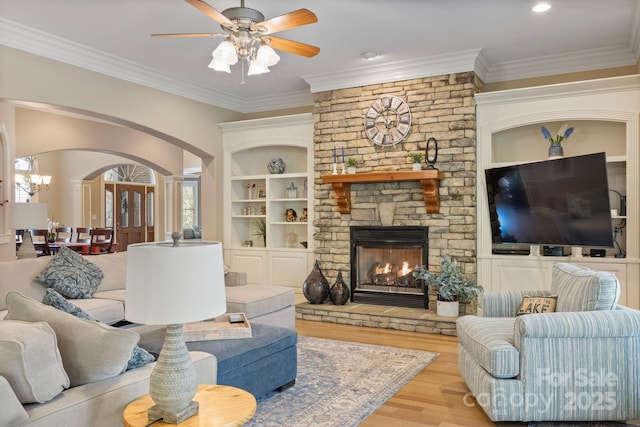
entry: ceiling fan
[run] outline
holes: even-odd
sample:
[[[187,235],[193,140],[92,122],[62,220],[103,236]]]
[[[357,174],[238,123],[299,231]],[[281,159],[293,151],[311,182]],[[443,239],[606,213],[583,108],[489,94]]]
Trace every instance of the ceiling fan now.
[[[227,38],[213,51],[213,59],[209,65],[213,70],[230,72],[230,65],[234,65],[239,59],[245,59],[249,64],[249,75],[269,72],[268,67],[276,64],[280,58],[273,49],[280,50],[310,58],[318,54],[320,50],[318,47],[274,36],[271,34],[317,22],[317,16],[312,12],[306,9],[301,9],[273,18],[266,20],[260,11],[245,7],[242,0],[240,7],[232,7],[220,12],[202,0],[184,0],[195,7],[221,25],[225,33],[190,33],[152,34],[153,37],[223,37]]]

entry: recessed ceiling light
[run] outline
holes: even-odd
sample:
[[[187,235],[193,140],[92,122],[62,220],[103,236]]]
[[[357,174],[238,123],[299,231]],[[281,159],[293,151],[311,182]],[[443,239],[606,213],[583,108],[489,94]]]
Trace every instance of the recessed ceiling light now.
[[[532,9],[533,12],[539,13],[548,11],[551,7],[552,6],[548,3],[539,3],[535,5],[534,6]]]
[[[370,51],[366,51],[361,54],[361,57],[365,59],[366,60],[371,60],[375,59],[378,55],[376,52]]]

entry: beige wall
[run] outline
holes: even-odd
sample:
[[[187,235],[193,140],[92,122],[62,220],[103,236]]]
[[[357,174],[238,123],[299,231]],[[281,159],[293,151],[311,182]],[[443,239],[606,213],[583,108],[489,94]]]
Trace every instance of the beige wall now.
[[[121,129],[108,131],[122,134],[136,139],[136,145],[129,141],[114,141],[104,137],[98,129],[101,125],[94,124],[85,126],[94,130],[81,137],[73,133],[76,138],[72,145],[121,155],[149,163],[150,153],[154,151],[174,152],[170,145],[184,149],[203,159],[202,200],[203,236],[208,239],[222,239],[222,208],[220,203],[222,183],[222,136],[218,123],[243,119],[242,114],[188,99],[27,53],[0,45],[2,68],[0,75],[0,101],[33,103],[38,107],[77,112],[130,128],[154,137],[145,139],[139,133],[135,137]],[[48,140],[34,137],[36,132],[30,128],[36,124],[26,123],[23,132],[28,149],[38,153],[48,151]],[[22,154],[34,154],[22,149],[22,137],[17,133],[7,132],[8,155],[13,159],[13,150]],[[9,109],[0,108],[0,124],[11,130],[15,118]],[[157,169],[174,173],[176,166],[172,161],[150,165]],[[144,139],[143,149],[138,148],[138,142]],[[5,171],[5,179],[13,175]],[[69,123],[69,118],[65,117],[62,122]],[[58,141],[63,145],[68,142]]]

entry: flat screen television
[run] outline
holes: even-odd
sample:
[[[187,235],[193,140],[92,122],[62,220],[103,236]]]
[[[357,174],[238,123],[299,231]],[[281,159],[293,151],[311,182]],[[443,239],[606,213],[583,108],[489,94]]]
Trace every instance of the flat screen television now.
[[[527,244],[553,246],[613,247],[613,236],[605,153],[591,154],[495,168],[485,170],[486,182],[493,244]]]

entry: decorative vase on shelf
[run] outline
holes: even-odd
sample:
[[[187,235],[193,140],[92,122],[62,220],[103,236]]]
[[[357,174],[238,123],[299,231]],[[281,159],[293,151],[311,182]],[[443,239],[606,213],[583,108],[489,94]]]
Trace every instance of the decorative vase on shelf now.
[[[267,165],[267,169],[270,174],[282,174],[284,173],[286,169],[286,165],[283,159],[281,158],[272,158]]]
[[[285,237],[288,247],[292,248],[297,246],[296,244],[298,239],[298,235],[296,233],[290,232],[291,233],[287,233]]]
[[[549,146],[548,153],[548,158],[550,159],[561,158],[565,155],[563,153],[563,149],[562,145],[558,144],[552,144]]]
[[[329,283],[321,271],[317,260],[316,260],[313,268],[308,276],[303,283],[302,288],[305,298],[312,304],[322,304],[324,300],[326,300],[329,295],[330,291]]]
[[[545,139],[549,141],[550,145],[548,151],[548,155],[549,159],[560,158],[564,156],[563,152],[563,148],[561,142],[569,138],[575,129],[565,124],[561,126],[556,135],[552,135],[550,131],[544,126],[541,126],[541,132]]]
[[[412,170],[415,171],[421,171],[422,167],[421,163],[413,163],[412,166]]]
[[[349,300],[350,294],[350,290],[343,280],[341,271],[339,271],[335,282],[331,287],[329,296],[331,301],[334,305],[344,305]]]

